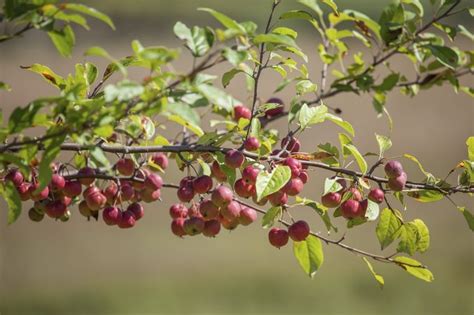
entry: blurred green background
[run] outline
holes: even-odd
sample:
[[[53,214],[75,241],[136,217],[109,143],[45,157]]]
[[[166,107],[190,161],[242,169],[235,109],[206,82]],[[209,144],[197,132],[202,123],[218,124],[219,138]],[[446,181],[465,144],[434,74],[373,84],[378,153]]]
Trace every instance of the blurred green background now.
[[[178,239],[169,232],[168,206],[176,199],[174,191],[164,191],[164,202],[147,206],[145,218],[133,229],[124,231],[108,227],[101,222],[87,222],[77,212],[67,225],[46,220],[40,224],[30,222],[25,213],[13,226],[2,224],[0,262],[1,314],[474,314],[474,245],[472,236],[461,214],[447,201],[430,204],[409,203],[409,210],[404,214],[407,219],[422,218],[430,228],[432,239],[431,250],[415,257],[428,265],[435,275],[435,281],[429,284],[413,278],[395,266],[374,263],[375,270],[385,277],[386,287],[381,291],[360,257],[331,246],[325,246],[325,263],[313,281],[307,278],[294,260],[290,246],[277,251],[268,245],[266,233],[258,224],[231,232],[224,231],[215,239],[194,238]],[[98,1],[83,1],[113,16],[118,28],[115,33],[100,23],[93,23],[93,32],[78,31],[78,45],[71,59],[60,58],[44,35],[33,32],[2,47],[0,51],[0,80],[9,82],[14,92],[0,94],[2,108],[7,116],[14,106],[19,106],[38,96],[51,95],[57,92],[33,74],[20,70],[19,66],[37,62],[46,64],[62,75],[72,71],[74,63],[84,61],[83,52],[91,45],[101,45],[118,58],[130,53],[130,40],[139,39],[146,45],[162,44],[177,47],[180,43],[173,38],[172,27],[177,19],[187,23],[214,24],[206,14],[195,10],[199,7],[208,6],[241,20],[255,20],[262,25],[270,0],[220,1],[216,0],[160,1],[138,0],[133,1],[103,0]],[[396,123],[392,136],[394,146],[389,154],[396,156],[408,152],[418,157],[428,169],[440,177],[466,156],[465,139],[474,133],[472,119],[474,115],[472,100],[464,95],[457,95],[448,87],[441,87],[410,100],[396,92],[391,94],[387,105]],[[369,97],[344,95],[327,101],[328,105],[343,108],[343,117],[353,123],[357,134],[355,141],[362,151],[374,151],[376,147],[374,133],[389,134],[386,121],[377,119]],[[378,253],[375,223],[347,231],[346,243]],[[337,144],[337,127],[325,125],[313,128],[302,137],[304,148],[311,152],[317,144],[329,141]],[[320,72],[320,64],[315,54],[317,39],[303,23],[296,23],[300,33],[299,43],[311,56],[313,78]],[[355,8],[376,16],[388,1],[337,1],[341,8]],[[321,184],[328,173],[319,170],[311,172],[311,184],[306,186],[303,194],[316,200],[322,191]],[[324,233],[324,228],[318,217],[304,208],[294,213],[309,220],[313,229]],[[263,76],[262,97],[270,97],[278,77]],[[247,98],[241,82],[237,80],[228,89],[243,100]],[[422,179],[421,175],[414,165],[404,162],[412,179]],[[455,201],[474,209],[472,199],[457,196]],[[165,177],[171,182],[178,182],[178,173],[172,168]],[[395,59],[395,66],[412,73],[406,61]],[[175,66],[184,71],[191,63],[184,52],[183,61]],[[335,240],[345,232],[343,221],[335,220],[341,228],[339,234],[331,235]],[[284,1],[284,8],[299,8],[295,1]],[[219,67],[213,73],[222,73],[227,67]],[[280,122],[274,126],[285,130],[284,122]],[[143,74],[132,72],[133,77],[141,78]],[[386,254],[394,252],[393,246],[386,250]],[[289,100],[290,94],[281,94],[284,99]],[[92,59],[103,66],[103,61]]]

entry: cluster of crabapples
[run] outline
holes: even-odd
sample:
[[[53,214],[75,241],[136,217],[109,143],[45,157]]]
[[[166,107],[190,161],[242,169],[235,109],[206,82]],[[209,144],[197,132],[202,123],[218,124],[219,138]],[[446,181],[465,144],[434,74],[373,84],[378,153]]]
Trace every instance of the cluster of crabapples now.
[[[80,214],[88,218],[93,217],[97,219],[101,211],[103,220],[108,225],[115,225],[121,228],[131,228],[144,216],[144,209],[141,202],[150,203],[160,199],[163,180],[159,175],[145,168],[136,168],[133,159],[123,158],[118,160],[114,167],[116,172],[124,177],[119,180],[113,177],[109,179],[102,179],[100,171],[89,167],[80,168],[75,175],[63,175],[68,172],[63,165],[52,164],[53,173],[50,183],[42,189],[36,176],[37,170],[33,168],[33,175],[31,180],[27,180],[18,169],[12,169],[5,175],[5,180],[11,181],[16,188],[22,201],[33,200],[33,206],[28,213],[30,220],[37,222],[42,221],[46,215],[51,218],[63,221],[68,221],[71,215],[70,206],[77,203]],[[168,157],[162,153],[154,153],[151,158],[154,164],[164,169],[168,166]]]
[[[299,160],[292,157],[292,153],[299,152],[301,145],[298,139],[290,135],[281,139],[280,148],[272,152],[269,160],[271,165],[280,164],[288,167],[291,172],[291,178],[281,189],[258,200],[256,186],[257,179],[264,166],[246,159],[243,149],[250,152],[259,150],[260,144],[256,137],[249,136],[244,139],[242,148],[225,150],[224,160],[220,162],[210,158],[210,175],[185,176],[177,188],[178,203],[172,205],[168,211],[172,219],[171,232],[179,237],[201,235],[214,238],[222,228],[234,231],[239,225],[246,226],[256,221],[258,208],[249,206],[241,200],[251,198],[256,205],[263,206],[268,203],[275,207],[286,209],[289,197],[298,196],[302,191],[309,178],[306,166]],[[42,188],[37,178],[37,169],[33,167],[31,179],[27,179],[18,169],[10,169],[3,178],[7,181],[11,181],[16,188],[22,201],[34,201],[33,206],[28,213],[30,219],[37,222],[41,221],[46,215],[56,220],[67,221],[71,215],[69,208],[74,204],[78,205],[79,212],[85,217],[98,219],[100,213],[105,224],[125,228],[132,228],[144,215],[143,203],[150,203],[160,199],[163,180],[154,170],[145,166],[138,167],[133,159],[124,156],[116,162],[112,170],[116,176],[108,175],[100,171],[86,166],[71,175],[66,165],[53,164],[51,182]],[[368,200],[380,204],[386,199],[383,187],[371,189],[366,196],[357,184],[346,178],[339,177],[335,180],[341,185],[339,190],[324,194],[321,198],[321,204],[328,208],[334,208],[343,217],[349,220],[365,217],[368,206]],[[290,238],[295,241],[304,241],[311,232],[307,222],[299,220],[285,228],[272,228],[268,234],[269,243],[278,248],[286,245]],[[385,163],[385,171],[387,178],[387,190],[402,191],[407,181],[407,176],[399,162],[392,160]],[[151,155],[149,161],[160,170],[165,170],[169,163],[167,154],[159,152]],[[233,119],[238,122],[241,118],[250,119],[252,115],[251,110],[241,104],[234,107]],[[236,179],[231,188],[224,185],[230,181],[224,168],[240,171],[240,178]],[[266,110],[264,117],[271,118],[283,113],[283,106]],[[267,103],[283,104],[279,98],[268,99]]]

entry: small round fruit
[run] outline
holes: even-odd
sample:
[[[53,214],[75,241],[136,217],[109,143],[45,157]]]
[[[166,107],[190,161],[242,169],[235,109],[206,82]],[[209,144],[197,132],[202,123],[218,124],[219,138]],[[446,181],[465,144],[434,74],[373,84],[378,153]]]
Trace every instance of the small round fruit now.
[[[117,198],[118,199],[119,198],[118,191],[118,185],[114,182],[113,181],[109,183],[109,185],[103,190],[103,194],[106,196],[108,204],[114,204]],[[120,198],[119,200],[116,201],[120,201]]]
[[[5,177],[5,179],[10,181],[17,187],[21,185],[24,181],[24,177],[21,172],[17,169],[13,169],[9,171]]]
[[[200,194],[204,194],[208,192],[212,189],[213,185],[213,182],[211,177],[206,175],[202,175],[202,176],[196,178],[193,182],[193,186],[195,193]]]
[[[36,191],[40,186],[40,184],[38,183],[33,183],[29,188],[29,192],[30,196],[33,201],[38,201],[42,200],[47,199],[49,194],[49,190],[48,186],[44,187],[41,191],[37,192]]]
[[[133,160],[128,158],[122,158],[117,161],[116,165],[115,165],[117,170],[121,175],[126,176],[132,176],[135,170],[135,164]]]
[[[285,149],[291,152],[296,152],[300,151],[301,145],[299,140],[293,137],[290,138],[291,137],[284,137],[281,141],[281,148],[284,149]]]
[[[255,137],[251,137],[253,136],[249,137],[244,141],[244,146],[245,150],[250,151],[257,151],[260,147],[260,141]]]
[[[103,219],[106,224],[111,226],[116,225],[121,221],[121,217],[122,213],[117,207],[107,207],[103,210],[102,215]]]
[[[82,187],[80,182],[75,180],[71,181],[69,181],[69,180],[65,182],[65,185],[63,191],[64,195],[69,196],[67,197],[73,198],[80,195],[82,192]]]
[[[298,177],[290,179],[288,182],[282,189],[282,190],[290,196],[295,196],[299,194],[303,190],[304,186],[303,181]]]
[[[202,234],[207,237],[214,237],[218,234],[219,234],[221,228],[221,224],[218,220],[214,219],[212,220],[206,221],[204,225],[204,230],[203,228]]]
[[[142,205],[136,202],[133,203],[132,203],[127,207],[127,211],[130,211],[133,215],[136,221],[140,220],[144,215],[144,209]]]
[[[26,182],[23,182],[23,183],[18,186],[17,185],[17,190],[20,196],[21,201],[26,201],[30,199],[31,198],[30,189],[31,184]]]
[[[99,210],[104,207],[107,201],[106,195],[105,197],[96,186],[90,186],[84,193],[84,198],[87,203],[88,206],[91,210],[95,211]]]
[[[382,189],[378,188],[374,188],[369,192],[368,196],[369,200],[370,200],[379,204],[383,202],[384,200],[384,192]]]
[[[44,217],[44,213],[39,211],[35,208],[31,208],[28,212],[28,216],[30,220],[34,222],[38,222],[42,221]]]
[[[223,217],[228,220],[231,221],[238,219],[239,216],[241,211],[241,206],[238,202],[234,201],[231,201],[227,206],[223,207],[222,207],[220,212]]]
[[[309,178],[308,172],[303,170],[302,170],[298,176],[299,180],[300,178],[304,185],[305,184],[308,182]]]
[[[234,149],[227,151],[225,155],[225,164],[230,168],[240,168],[240,167],[243,163],[245,158],[242,152]]]
[[[171,225],[171,229],[173,234],[179,237],[182,237],[186,235],[184,228],[185,219],[183,218],[176,218],[172,220]]]
[[[219,216],[219,221],[224,229],[231,231],[236,229],[238,227],[239,223],[238,219],[233,220],[229,220],[223,217],[223,216]]]
[[[296,159],[289,157],[283,161],[283,165],[289,166],[292,174],[292,178],[294,178],[298,177],[302,170],[302,165],[300,161]]]
[[[242,105],[236,105],[234,108],[234,119],[237,123],[241,118],[247,119],[250,119],[252,114],[250,109]]]
[[[214,161],[211,166],[211,173],[214,178],[216,178],[216,180],[220,182],[224,182],[227,180],[227,176],[222,170],[218,162],[216,161]]]
[[[242,178],[236,181],[234,185],[234,190],[238,196],[239,196],[243,198],[248,198],[252,196],[253,190],[253,185],[248,183]]]
[[[84,200],[83,200],[79,203],[78,207],[79,211],[84,217],[89,218],[91,215],[92,217],[92,211],[87,204],[88,203]]]
[[[362,199],[362,195],[360,190],[355,187],[352,187],[347,191],[350,192],[352,195],[351,199],[358,200],[356,201],[361,201]]]
[[[281,106],[267,110],[265,113],[268,118],[269,118],[282,114],[284,110],[283,102],[281,99],[277,98],[269,98],[266,103],[269,104],[269,103],[273,103],[281,105]]]
[[[217,218],[219,214],[219,208],[210,200],[204,200],[200,203],[199,208],[199,210],[202,216],[205,220],[209,220]]]
[[[257,168],[251,165],[247,166],[242,170],[242,178],[246,183],[253,184],[255,183],[259,173],[260,173],[260,170]]]
[[[288,195],[282,191],[280,190],[268,196],[267,197],[270,202],[273,206],[280,206],[286,204],[288,201]]]
[[[359,201],[351,199],[347,200],[348,201],[343,202],[340,208],[342,216],[347,219],[352,219],[358,217],[360,208],[359,210],[360,205]]]
[[[399,162],[395,160],[389,160],[385,165],[384,169],[387,176],[387,177],[392,178],[394,178],[400,176],[403,172],[403,168],[400,162]]]
[[[122,201],[129,201],[133,199],[135,195],[135,191],[132,186],[128,185],[122,185],[121,187],[120,196]]]
[[[182,202],[189,202],[194,198],[195,194],[194,189],[191,187],[193,186],[181,186],[177,191],[177,195],[178,199]]]
[[[255,210],[248,207],[242,206],[239,217],[238,219],[240,224],[244,226],[247,226],[251,224],[257,220],[257,213]]]
[[[179,218],[183,218],[187,217],[188,213],[188,210],[186,206],[182,204],[178,203],[180,204],[174,204],[170,207],[169,212],[170,216],[174,219]]]
[[[393,177],[388,179],[387,185],[391,190],[396,191],[402,191],[405,187],[407,181],[407,177],[406,173],[402,172],[399,177]]]
[[[79,181],[82,185],[87,186],[91,185],[95,180],[96,179],[92,177],[95,175],[95,170],[89,167],[83,167],[85,168],[81,168],[78,172],[78,175],[85,176],[84,178],[80,178]]]
[[[337,192],[331,192],[324,195],[321,198],[321,200],[322,204],[326,207],[330,208],[334,208],[338,206],[339,206],[340,202],[341,202],[342,198],[341,194]]]
[[[211,199],[214,204],[218,207],[223,207],[229,204],[233,199],[233,194],[231,190],[227,187],[222,185],[220,185],[212,192]]]
[[[310,233],[310,228],[307,222],[302,220],[299,220],[291,225],[288,229],[288,233],[291,239],[298,242],[298,241],[302,241],[306,239]]]
[[[281,248],[287,244],[289,239],[289,235],[287,231],[286,230],[274,227],[269,231],[268,236],[269,241],[271,245],[277,248]]]
[[[202,218],[196,217],[192,217],[190,218],[185,220],[183,228],[187,235],[193,236],[196,235],[201,234],[204,229],[205,223],[205,222]]]
[[[46,213],[49,217],[53,218],[57,218],[56,219],[61,217],[66,213],[67,209],[66,205],[64,204],[59,200],[56,200],[46,204]]]
[[[124,212],[123,212],[117,224],[119,228],[124,229],[131,228],[134,226],[135,226],[136,221],[134,215],[130,211],[126,211]]]
[[[147,175],[144,182],[145,189],[152,191],[154,191],[158,189],[161,189],[163,185],[163,181],[161,177],[157,174],[151,173]]]
[[[143,202],[150,203],[154,202],[160,199],[161,195],[161,191],[162,190],[158,189],[154,191],[145,190],[141,192],[140,193],[140,197]]]
[[[58,174],[53,174],[51,179],[50,186],[52,191],[55,192],[61,191],[64,189],[66,181],[65,181],[64,177]]]
[[[163,170],[164,170],[168,167],[169,163],[168,157],[164,153],[160,152],[156,153],[154,153],[150,158],[153,163],[157,165]]]

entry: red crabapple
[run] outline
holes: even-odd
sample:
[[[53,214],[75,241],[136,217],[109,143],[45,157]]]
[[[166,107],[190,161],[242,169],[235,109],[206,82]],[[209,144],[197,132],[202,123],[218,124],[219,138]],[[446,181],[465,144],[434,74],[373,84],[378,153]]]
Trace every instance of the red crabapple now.
[[[379,204],[383,202],[384,200],[384,192],[382,189],[378,188],[374,188],[369,192],[368,197],[370,200]]]
[[[199,177],[198,177],[192,182],[195,193],[199,194],[203,194],[208,192],[212,189],[213,183],[211,176],[203,175]]]
[[[283,113],[284,109],[283,102],[281,99],[277,98],[269,98],[266,103],[275,103],[281,105],[281,106],[271,109],[270,109],[265,112],[266,116],[270,118],[278,115],[282,113]]]
[[[204,200],[200,203],[199,208],[199,210],[202,216],[205,220],[209,220],[217,218],[219,214],[219,208],[210,200]]]
[[[230,168],[240,168],[240,167],[243,163],[245,159],[243,153],[240,151],[233,149],[228,151],[227,151],[225,155],[225,164]]]
[[[260,147],[260,142],[257,137],[249,136],[244,142],[244,146],[245,150],[250,151],[257,151]]]
[[[178,203],[180,204],[174,204],[170,207],[169,212],[170,216],[174,219],[179,218],[183,218],[187,217],[188,213],[188,210],[186,206],[182,204]]]
[[[132,203],[127,207],[127,211],[129,211],[133,214],[136,221],[140,220],[144,215],[144,209],[142,205],[136,202]]]
[[[41,185],[37,182],[38,183],[33,183],[29,188],[29,192],[30,196],[33,201],[39,201],[48,198],[49,193],[49,189],[48,186],[44,187],[40,192],[36,192],[36,191],[40,186]]]
[[[228,220],[231,221],[238,219],[239,216],[241,211],[241,207],[239,203],[235,201],[231,201],[227,206],[222,207],[220,212],[223,217]]]
[[[340,207],[342,216],[347,219],[352,219],[358,217],[360,208],[359,210],[360,205],[359,201],[352,199],[346,200],[348,201],[343,202],[341,206]]]
[[[303,183],[299,177],[297,177],[289,180],[287,184],[281,189],[290,196],[295,196],[299,194],[303,189],[304,188],[304,184]]]
[[[250,119],[252,114],[250,109],[242,105],[236,105],[234,108],[234,119],[237,123],[241,118],[247,119]]]
[[[124,229],[128,228],[132,228],[135,225],[136,221],[133,213],[129,211],[126,211],[121,214],[120,219],[117,224],[119,228]]]
[[[249,225],[257,220],[257,213],[255,210],[245,206],[242,206],[239,217],[239,223],[244,226],[245,226]]]
[[[340,193],[336,192],[331,192],[324,195],[321,197],[321,201],[324,206],[329,208],[333,208],[337,207],[340,203],[342,199],[342,197]]]
[[[234,190],[238,196],[245,198],[248,198],[252,196],[253,188],[254,186],[248,183],[242,178],[236,181],[234,185]]]
[[[158,189],[154,191],[146,190],[140,192],[140,196],[141,200],[147,203],[151,203],[160,199],[161,195],[161,191],[162,190]]]
[[[71,180],[69,180],[65,182],[65,185],[63,191],[64,195],[69,196],[67,197],[73,198],[80,195],[82,192],[82,187],[80,182],[75,180],[69,181]]]
[[[269,241],[271,245],[277,248],[281,248],[287,244],[289,239],[289,235],[287,231],[286,230],[274,227],[269,231],[268,236]]]
[[[302,241],[306,239],[310,233],[310,228],[307,222],[302,220],[299,220],[291,225],[288,229],[288,233],[291,239],[295,241]]]
[[[13,169],[9,171],[5,177],[5,179],[9,180],[10,181],[17,187],[21,185],[24,181],[24,177],[22,173],[17,169]]]
[[[144,184],[145,185],[145,189],[149,190],[154,191],[158,189],[162,188],[163,184],[163,180],[162,179],[158,174],[151,173],[146,176]]]
[[[177,191],[177,195],[178,199],[182,202],[189,202],[194,198],[195,194],[194,189],[191,187],[193,186],[181,186]]]
[[[395,160],[389,160],[385,165],[384,169],[387,176],[387,177],[392,178],[394,178],[400,176],[403,172],[403,168],[400,162],[399,162]]]
[[[212,220],[206,221],[204,225],[204,230],[203,228],[202,234],[207,237],[214,237],[219,233],[221,228],[221,224],[218,220],[214,219]]]
[[[242,171],[242,178],[244,181],[248,183],[253,184],[256,182],[258,175],[260,172],[261,171],[257,168],[251,165],[247,165]]]
[[[225,182],[227,180],[227,176],[222,170],[218,162],[216,161],[214,161],[211,166],[211,175],[215,177],[217,181],[221,182]]]
[[[222,185],[220,185],[212,192],[211,199],[214,204],[219,207],[221,207],[225,206],[230,203],[233,199],[233,194],[231,190],[227,187]]]
[[[120,222],[122,213],[121,212],[117,207],[107,207],[103,210],[102,214],[104,222],[108,225],[116,225]]]
[[[164,153],[160,152],[156,153],[154,153],[150,158],[153,163],[157,165],[163,170],[164,170],[168,167],[169,163],[168,157]]]
[[[270,202],[273,206],[280,206],[286,204],[288,201],[288,195],[282,191],[280,190],[268,196],[267,197]]]
[[[59,200],[57,200],[47,203],[45,207],[46,211],[45,211],[48,216],[52,218],[56,218],[56,219],[61,217],[66,213],[67,209],[66,205]]]
[[[30,199],[31,197],[30,192],[30,188],[31,184],[26,182],[23,182],[23,183],[18,186],[17,185],[17,190],[20,196],[20,198],[22,201],[26,201]]]
[[[186,235],[184,228],[185,219],[180,217],[181,218],[176,218],[172,220],[171,227],[172,233],[177,236],[180,237],[182,237]]]
[[[205,225],[205,221],[202,218],[198,217],[192,217],[186,220],[185,219],[183,228],[187,235],[193,236],[202,233],[203,230]]]
[[[281,141],[281,148],[284,149],[285,149],[291,152],[296,152],[300,151],[301,144],[300,144],[299,140],[293,137],[289,138],[288,136],[286,137],[284,137]]]
[[[388,179],[387,185],[391,190],[396,191],[402,191],[405,187],[407,180],[407,176],[405,172],[403,172],[397,177],[393,177]]]
[[[88,218],[88,217],[92,216],[92,211],[87,204],[88,203],[84,200],[83,200],[79,203],[78,208],[80,213],[84,216]]]
[[[219,222],[221,223],[222,227],[226,229],[227,230],[231,231],[237,228],[239,224],[239,223],[238,219],[233,220],[229,220],[225,218],[222,216],[219,217]]]
[[[135,168],[135,164],[133,160],[129,158],[122,158],[117,161],[116,165],[115,165],[118,172],[122,175],[126,176],[130,176],[134,174]]]

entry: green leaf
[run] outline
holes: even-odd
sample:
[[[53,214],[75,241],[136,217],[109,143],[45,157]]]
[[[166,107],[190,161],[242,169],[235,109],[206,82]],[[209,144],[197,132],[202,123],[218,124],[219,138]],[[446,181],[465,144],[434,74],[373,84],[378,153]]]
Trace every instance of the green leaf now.
[[[390,138],[382,135],[375,134],[376,138],[379,148],[379,158],[382,158],[385,152],[391,148],[392,146],[392,142]]]
[[[9,118],[8,127],[10,135],[11,134],[19,132],[26,128],[32,127],[35,119],[39,111],[43,106],[43,104],[38,102],[34,102],[29,104],[25,107],[16,107],[12,113]]]
[[[332,228],[337,234],[338,228],[332,224],[326,207],[319,203],[313,200],[296,196],[295,198],[297,204],[301,204],[307,206],[316,211],[323,221],[328,231]]]
[[[192,30],[190,29],[184,24],[180,22],[177,22],[174,27],[174,31],[177,37],[181,39],[186,41],[186,45],[195,57],[200,57],[205,55],[209,50],[212,46],[214,41],[214,34],[208,29],[197,27],[193,27]]]
[[[198,126],[200,125],[196,125],[179,115],[167,113],[162,114],[165,115],[169,120],[179,124],[184,127],[188,129],[198,136],[200,137],[204,135],[204,131]]]
[[[53,30],[48,32],[48,35],[58,51],[61,55],[67,57],[71,56],[72,50],[75,43],[75,36],[73,31],[70,25],[66,25],[63,29],[59,30]]]
[[[411,191],[407,193],[408,196],[413,198],[420,202],[426,202],[424,203],[430,202],[434,202],[442,200],[444,196],[441,192],[432,190],[422,190],[418,191]]]
[[[313,278],[323,263],[324,258],[321,241],[316,237],[312,235],[309,235],[306,240],[299,242],[293,242],[293,249],[294,255],[302,268],[306,274]]]
[[[408,223],[410,225],[416,228],[416,236],[417,234],[416,243],[416,250],[421,253],[423,253],[429,248],[430,244],[430,235],[429,230],[425,223],[420,219],[416,219]]]
[[[370,223],[370,221],[374,221],[378,218],[380,211],[379,204],[376,203],[370,200],[368,200],[368,204],[366,212],[365,217]]]
[[[430,282],[434,280],[434,277],[430,270],[429,270],[419,262],[414,259],[408,257],[400,256],[399,256],[394,258],[394,260],[397,264],[399,266],[405,270],[412,275],[420,279],[425,281]]]
[[[64,4],[64,5],[67,9],[82,13],[93,17],[100,20],[108,25],[113,29],[115,30],[115,27],[111,19],[105,14],[93,8],[86,6],[82,4],[78,4],[66,3],[68,4]]]
[[[466,143],[468,150],[468,157],[470,161],[474,161],[474,136],[470,136],[466,141]]]
[[[271,173],[265,172],[260,172],[257,178],[255,187],[256,186],[257,199],[259,202],[262,198],[267,196],[280,190],[290,180],[291,176],[291,171],[288,166],[278,165]]]
[[[310,107],[306,104],[303,104],[299,112],[298,116],[298,120],[300,125],[302,129],[304,129],[311,125],[323,122],[326,118],[326,115],[328,111],[327,107],[325,105],[321,105],[314,107]]]
[[[145,90],[143,86],[137,83],[132,81],[125,80],[113,85],[109,85],[104,88],[104,94],[106,102],[111,102],[115,100],[122,101],[128,101],[136,97],[141,95]]]
[[[412,155],[408,154],[407,154],[402,155],[406,158],[411,160],[416,163],[423,174],[427,177],[432,177],[432,174],[426,172],[422,165],[416,157]]]
[[[402,0],[402,3],[408,4],[409,5],[415,9],[417,15],[421,17],[423,17],[424,13],[424,9],[422,3],[418,0]]]
[[[229,29],[235,30],[239,33],[246,33],[246,32],[245,28],[234,20],[227,16],[219,12],[209,8],[198,8],[199,11],[202,11],[210,13],[213,17],[217,19],[222,25]]]
[[[390,209],[386,208],[382,210],[379,221],[376,228],[376,234],[380,244],[382,250],[391,244],[395,239],[399,230],[402,225],[398,217],[394,215]]]
[[[40,184],[36,191],[39,192],[45,188],[50,182],[52,174],[51,164],[61,151],[60,145],[63,143],[66,137],[65,133],[61,135],[51,138],[44,142],[45,149],[43,153],[39,167],[39,174],[38,179]],[[58,129],[50,131],[51,134],[58,133]]]
[[[326,119],[340,126],[341,127],[352,136],[353,136],[354,138],[355,134],[353,127],[349,122],[345,121],[341,118],[338,116],[332,115],[334,114],[327,113],[325,116]]]
[[[106,168],[110,167],[110,163],[108,158],[106,156],[101,148],[97,146],[96,146],[92,148],[90,152],[90,156],[97,166],[106,167]]]
[[[371,273],[380,286],[381,290],[383,288],[384,284],[384,278],[380,275],[376,273],[372,265],[368,260],[366,257],[362,257],[363,259],[366,263]]]
[[[273,207],[268,210],[265,214],[262,219],[262,227],[265,229],[272,227],[282,214],[282,207],[280,206],[276,206],[278,207]]]
[[[167,105],[167,110],[172,113],[177,115],[183,118],[187,121],[194,125],[199,126],[201,122],[199,114],[192,108],[188,104],[182,103],[171,103]]]
[[[235,99],[230,95],[219,89],[213,86],[206,84],[201,84],[196,87],[200,93],[209,100],[209,102],[215,105],[219,108],[224,110],[228,112],[232,111],[234,106],[241,103]]]
[[[349,150],[354,157],[362,173],[366,173],[368,168],[367,162],[365,160],[357,148],[352,144],[347,144],[343,147],[348,150]]]
[[[7,220],[8,224],[11,224],[16,221],[20,214],[22,209],[21,200],[18,192],[14,185],[9,181],[5,181],[4,185],[0,185],[0,193],[6,202],[8,207],[8,211]]]
[[[274,34],[259,34],[254,38],[254,42],[255,44],[268,43],[287,46],[296,48],[300,49],[299,48],[296,43],[292,37],[286,35]]]
[[[465,218],[468,225],[471,231],[474,231],[474,216],[466,207],[462,206],[463,207],[459,206],[457,207],[463,214],[464,218]]]
[[[231,80],[239,73],[243,72],[242,70],[233,68],[235,69],[232,69],[223,74],[222,79],[222,84],[224,87],[225,88],[229,85]]]
[[[0,90],[2,90],[11,91],[11,87],[7,84],[4,82],[0,81]]]
[[[28,70],[39,74],[47,81],[51,84],[61,89],[65,87],[65,82],[64,78],[55,73],[55,72],[48,67],[40,64],[32,64],[34,65],[26,66],[21,66],[22,69]]]
[[[410,255],[414,254],[416,249],[417,233],[416,227],[413,227],[415,226],[408,224],[406,224],[401,226],[398,232],[398,234],[400,241],[397,248],[397,252],[404,252]]]
[[[336,4],[333,0],[320,0],[324,3],[330,7],[337,16],[339,14],[337,5]]]
[[[227,48],[224,48],[222,53],[223,55],[226,59],[230,63],[235,67],[239,66],[242,62],[243,63],[246,59],[247,61],[248,53],[247,51],[236,51],[229,47],[225,47]]]
[[[324,190],[323,195],[325,195],[331,192],[337,192],[343,189],[342,185],[338,182],[337,183],[337,179],[334,179],[326,178],[324,184]]]
[[[457,52],[450,48],[445,46],[433,45],[428,45],[424,46],[427,47],[436,58],[439,62],[452,69],[456,69],[459,65],[460,61]]]

